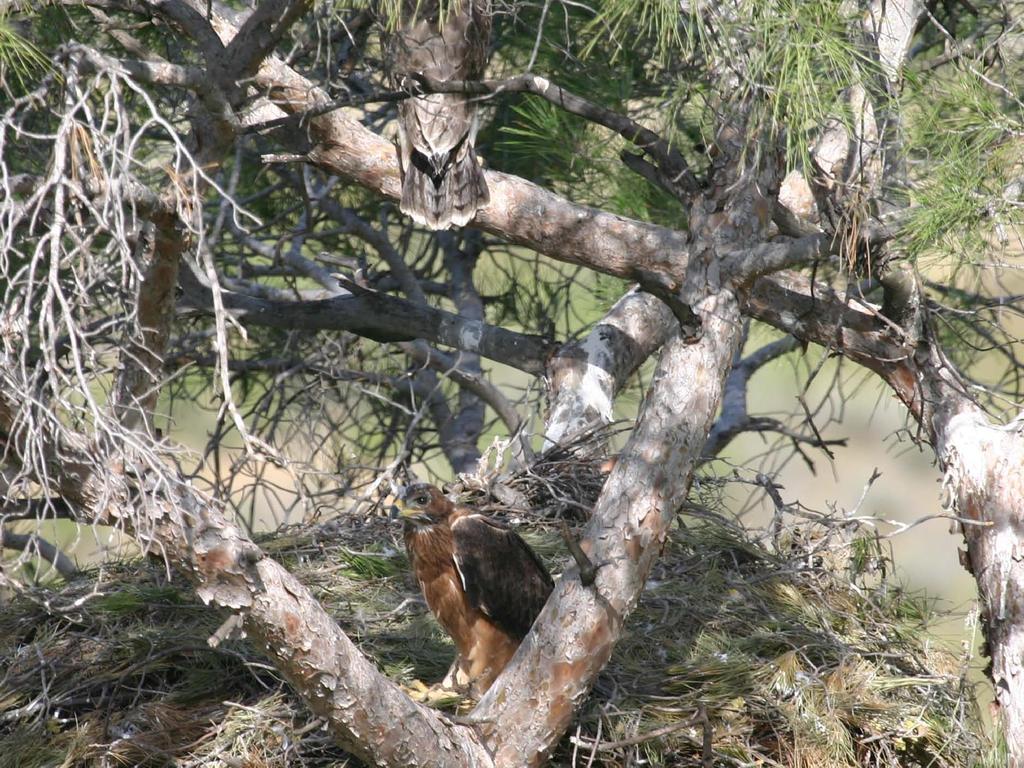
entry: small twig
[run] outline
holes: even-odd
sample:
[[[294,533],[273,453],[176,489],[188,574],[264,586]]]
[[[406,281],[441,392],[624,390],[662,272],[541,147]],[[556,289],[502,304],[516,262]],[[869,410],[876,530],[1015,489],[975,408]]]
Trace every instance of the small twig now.
[[[814,444],[821,448],[826,455],[830,460],[834,461],[835,457],[834,452],[830,450],[828,446],[830,443],[823,438],[814,422],[812,414],[802,394],[797,398],[804,411],[806,416],[806,421],[813,433],[815,440]]]
[[[212,648],[217,648],[223,642],[229,639],[236,629],[240,629],[243,623],[242,615],[232,612],[207,640],[208,645]]]
[[[774,505],[772,528],[772,538],[776,551],[779,551],[781,538],[782,524],[782,516],[786,510],[786,506],[777,490],[783,487],[776,484],[767,476],[759,472],[755,478],[756,483],[763,487]]]
[[[375,103],[404,101],[414,95],[407,90],[396,91],[376,91],[362,95],[347,95],[300,112],[283,117],[244,126],[240,131],[244,134],[264,132],[282,127],[293,126],[302,126],[312,119],[343,108],[358,106]]]
[[[309,162],[309,157],[305,154],[283,153],[276,154],[268,153],[261,156],[261,161],[265,164],[276,164],[305,163]]]
[[[702,725],[703,734],[700,744],[702,752],[702,766],[712,766],[715,758],[712,747],[711,739],[713,732],[705,708],[700,704],[697,716],[661,727],[635,736],[611,742],[602,742],[598,739],[591,739],[578,736],[572,737],[571,741],[585,747],[589,747],[596,751],[604,752],[613,751],[637,745],[673,734],[696,725]],[[742,765],[741,761],[720,753],[717,758],[735,765]],[[694,738],[682,733],[682,737],[691,742],[697,742]]]

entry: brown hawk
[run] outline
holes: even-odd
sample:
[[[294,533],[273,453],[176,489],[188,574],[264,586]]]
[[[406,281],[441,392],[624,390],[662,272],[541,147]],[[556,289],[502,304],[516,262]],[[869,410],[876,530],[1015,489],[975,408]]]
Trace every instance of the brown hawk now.
[[[431,611],[456,644],[457,658],[444,684],[479,698],[509,662],[546,602],[554,584],[541,560],[514,531],[465,507],[453,505],[438,488],[427,484],[417,484],[406,489],[396,502],[404,522],[404,537],[412,567]]]
[[[474,144],[477,130],[477,110],[475,101],[467,95],[446,93],[416,96],[399,102],[400,163],[402,178],[401,210],[419,223],[437,231],[464,225],[490,200],[484,173],[477,161]],[[479,80],[485,70],[491,20],[489,0],[448,0],[442,3],[449,12],[442,17],[438,0],[401,0],[402,17],[397,28],[386,37],[385,66],[395,88],[411,88],[417,74],[436,81]]]

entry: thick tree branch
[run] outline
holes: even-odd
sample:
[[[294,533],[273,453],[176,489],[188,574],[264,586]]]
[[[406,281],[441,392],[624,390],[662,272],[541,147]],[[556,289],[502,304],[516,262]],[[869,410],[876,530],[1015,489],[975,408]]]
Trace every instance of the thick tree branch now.
[[[133,466],[131,452],[126,450],[115,459],[96,454],[85,455],[51,443],[45,450],[50,457],[49,475],[68,501],[83,508],[84,515],[97,519],[111,517],[125,522],[144,550],[159,553],[194,584],[198,595],[207,603],[240,613],[248,633],[260,645],[316,715],[323,717],[337,740],[362,760],[396,768],[406,768],[440,748],[452,765],[490,766],[490,760],[470,729],[459,726],[411,700],[363,656],[304,586],[276,562],[266,557],[237,527],[227,522],[215,506],[178,478],[155,478]],[[6,454],[10,460],[23,460],[22,410],[12,397],[19,389],[8,375],[0,379],[0,431],[6,438]],[[46,443],[46,434],[33,436]]]
[[[900,346],[893,333],[893,327],[882,320],[878,307],[853,297],[846,302],[829,286],[793,272],[781,272],[771,276],[759,278],[744,299],[744,312],[783,331],[791,334],[801,341],[816,343],[842,353],[852,360],[880,373],[888,365],[904,361],[912,352]]]
[[[216,66],[223,55],[225,48],[205,15],[205,3],[200,4],[201,0],[73,0],[71,4],[84,4],[104,8],[123,10],[138,14],[148,18],[158,16],[172,22],[183,30],[189,38],[198,44],[209,66]]]
[[[634,279],[637,265],[653,271],[679,275],[688,257],[688,237],[683,233],[610,214],[594,208],[568,203],[564,199],[522,179],[497,172],[487,172],[492,202],[479,212],[473,224],[512,241],[570,263],[575,263],[628,279]],[[398,161],[394,146],[361,125],[355,118],[343,112],[332,112],[310,120],[309,134],[317,145],[309,155],[310,160],[327,171],[396,200],[400,194]],[[295,114],[330,102],[324,91],[273,56],[267,58],[254,78],[257,87],[285,112]],[[220,33],[230,40],[235,28],[224,18],[214,17]]]
[[[226,75],[236,81],[245,80],[253,74],[263,60],[274,48],[295,21],[312,7],[312,0],[262,0],[256,8],[246,19],[224,53],[224,66]]]
[[[728,291],[710,298],[698,308],[707,330],[698,343],[688,345],[677,337],[665,345],[636,429],[607,482],[585,532],[584,549],[592,562],[603,563],[592,587],[584,587],[573,569],[562,575],[550,600],[512,662],[470,716],[494,751],[497,766],[543,765],[622,634],[625,620],[636,603],[650,568],[660,552],[669,525],[687,493],[694,468],[721,398],[723,381],[741,337],[738,307]]]
[[[472,322],[483,322],[485,317],[483,303],[473,283],[473,273],[480,250],[480,233],[467,229],[463,234],[461,243],[451,232],[437,232],[434,236],[443,252],[443,261],[450,277],[451,297],[460,316]],[[482,388],[460,387],[452,419],[440,429],[439,436],[455,473],[474,471],[481,454],[477,446],[484,427],[484,401],[479,395]],[[480,354],[471,352],[460,353],[452,363],[470,381],[483,382]],[[510,408],[503,408],[507,414]],[[504,406],[510,406],[505,400]]]
[[[920,425],[923,437],[934,446],[944,472],[946,490],[958,516],[975,524],[962,526],[968,550],[964,561],[977,580],[984,613],[996,701],[1000,705],[1011,755],[1024,755],[1024,641],[1024,564],[1018,554],[1024,533],[1024,514],[1020,501],[1024,496],[1024,435],[1019,422],[995,425],[971,396],[970,389],[936,343],[933,333],[915,308],[921,299],[901,286],[890,298],[894,315],[911,319],[914,327],[908,329],[881,315],[879,308],[859,301],[843,302],[831,291],[793,274],[759,279],[745,305],[756,316],[807,341],[812,341],[838,351],[874,371],[888,383]]]
[[[624,295],[582,341],[564,345],[550,361],[548,376],[550,384],[550,409],[545,428],[545,447],[557,443],[597,424],[608,424],[613,420],[612,406],[615,396],[632,373],[665,342],[679,324],[666,304],[651,294],[633,289]]]

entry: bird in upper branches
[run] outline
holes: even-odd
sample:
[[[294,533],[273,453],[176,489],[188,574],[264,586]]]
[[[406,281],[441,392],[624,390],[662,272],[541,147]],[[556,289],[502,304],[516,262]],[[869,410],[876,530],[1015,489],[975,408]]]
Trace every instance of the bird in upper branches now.
[[[395,503],[404,522],[404,537],[413,571],[430,609],[456,645],[456,661],[442,685],[478,698],[486,691],[508,663],[542,609],[552,589],[552,578],[539,558],[515,531],[464,506],[455,505],[437,488],[428,484],[415,484],[401,493]]]
[[[468,95],[456,93],[437,93],[413,96],[398,103],[399,151],[402,180],[401,210],[419,223],[437,231],[464,225],[489,201],[487,182],[475,154],[475,140],[478,126],[476,101]],[[385,38],[385,66],[392,85],[400,89],[415,89],[417,76],[441,82],[481,79],[486,66],[491,20],[490,0],[449,0],[442,5],[438,0],[400,0],[401,18],[385,23],[392,28]]]

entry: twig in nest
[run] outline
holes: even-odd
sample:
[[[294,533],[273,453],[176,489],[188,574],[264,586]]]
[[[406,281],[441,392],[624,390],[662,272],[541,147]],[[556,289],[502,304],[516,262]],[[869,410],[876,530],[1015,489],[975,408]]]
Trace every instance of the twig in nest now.
[[[698,711],[697,718],[702,728],[702,764],[703,768],[713,768],[713,729],[707,714],[706,708],[702,702],[698,706]]]
[[[697,740],[687,734],[679,732],[697,725],[702,726],[703,736],[700,743],[702,754],[702,766],[709,768],[714,765],[715,756],[712,748],[711,737],[713,731],[704,706],[701,704],[696,717],[674,723],[631,737],[616,741],[602,742],[598,739],[593,739],[577,736],[570,738],[573,743],[585,747],[590,747],[595,751],[607,752],[641,744],[670,735],[674,735],[695,744]],[[719,753],[718,760],[735,765],[745,764],[733,757]]]
[[[207,640],[208,645],[212,648],[217,648],[221,643],[230,638],[236,629],[240,629],[243,623],[242,615],[233,613],[229,616]]]

